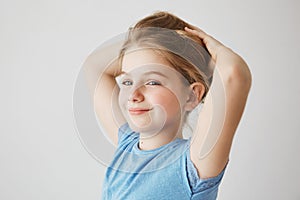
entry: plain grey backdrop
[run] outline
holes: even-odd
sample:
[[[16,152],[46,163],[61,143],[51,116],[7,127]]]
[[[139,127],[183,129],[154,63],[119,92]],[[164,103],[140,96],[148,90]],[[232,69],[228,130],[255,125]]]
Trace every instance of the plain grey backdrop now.
[[[72,0],[26,0],[0,0],[0,87],[1,91],[0,118],[0,200],[7,200],[54,200],[93,200],[100,199],[101,188],[105,167],[90,156],[82,145],[77,135],[74,123],[72,105],[73,88],[78,73],[86,57],[105,40],[125,31],[139,19],[158,10],[169,11],[204,30],[243,56],[252,71],[253,82],[247,105],[235,137],[228,167],[219,191],[219,200],[300,200],[300,194],[300,135],[300,68],[299,64],[300,52],[300,1],[294,0],[203,1],[199,0],[173,1],[150,1],[130,0],[126,1]]]

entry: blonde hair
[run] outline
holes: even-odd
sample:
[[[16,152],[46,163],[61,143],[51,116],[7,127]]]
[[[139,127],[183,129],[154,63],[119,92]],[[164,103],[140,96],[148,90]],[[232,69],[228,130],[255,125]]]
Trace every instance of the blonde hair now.
[[[138,21],[134,27],[129,30],[128,36],[119,54],[119,65],[121,68],[122,61],[125,54],[129,49],[134,47],[147,48],[151,48],[165,59],[171,66],[185,77],[189,83],[199,82],[203,84],[205,88],[205,91],[202,97],[204,99],[209,89],[212,79],[205,74],[206,73],[198,68],[208,68],[211,59],[207,50],[199,38],[184,31],[185,26],[186,27],[193,29],[193,27],[181,19],[167,12],[157,12]]]

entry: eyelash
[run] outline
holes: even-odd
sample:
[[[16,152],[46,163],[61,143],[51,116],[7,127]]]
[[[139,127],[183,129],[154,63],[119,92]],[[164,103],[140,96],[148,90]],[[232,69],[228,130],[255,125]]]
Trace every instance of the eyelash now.
[[[161,83],[157,81],[152,80],[148,82],[147,81],[146,85],[151,85],[152,86],[157,85],[161,85]]]
[[[162,84],[158,81],[152,80],[148,82],[147,81],[146,85],[155,86],[160,85]],[[128,80],[124,80],[123,82],[122,80],[122,85],[126,86],[130,86],[134,83],[132,81]]]
[[[132,85],[132,81],[126,80],[124,81],[122,81],[122,85],[128,86]],[[131,84],[128,84],[129,83]]]

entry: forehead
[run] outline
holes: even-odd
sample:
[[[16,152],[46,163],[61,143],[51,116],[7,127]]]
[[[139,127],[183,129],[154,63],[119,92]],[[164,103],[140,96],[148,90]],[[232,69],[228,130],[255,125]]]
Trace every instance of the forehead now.
[[[136,49],[128,52],[124,55],[122,63],[122,71],[123,71],[127,73],[135,69],[151,65],[155,66],[156,65],[171,67],[171,66],[164,57],[151,49]]]

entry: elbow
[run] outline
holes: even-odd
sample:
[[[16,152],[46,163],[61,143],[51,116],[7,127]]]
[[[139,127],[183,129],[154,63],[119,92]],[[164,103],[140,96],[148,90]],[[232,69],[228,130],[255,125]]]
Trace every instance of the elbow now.
[[[249,91],[251,87],[252,83],[252,75],[249,68],[248,67],[247,65],[244,61],[232,67],[231,71],[229,74],[227,81],[229,85],[234,85],[240,87],[240,89],[243,89]]]

